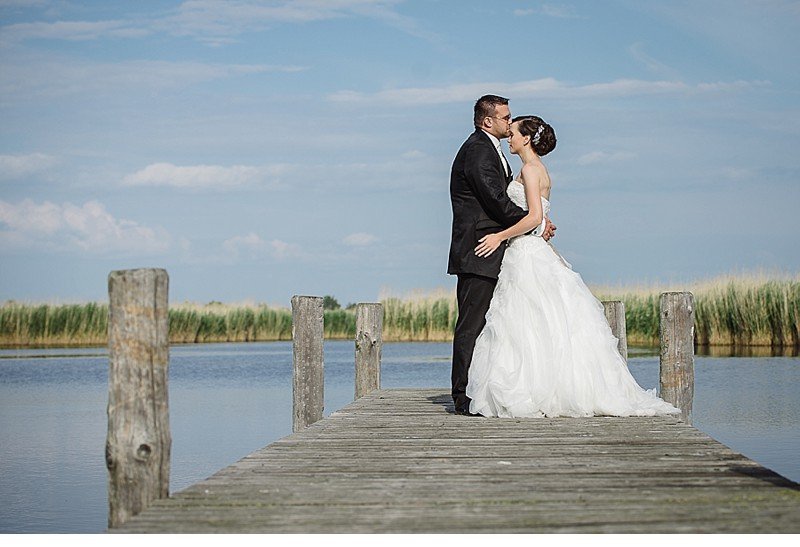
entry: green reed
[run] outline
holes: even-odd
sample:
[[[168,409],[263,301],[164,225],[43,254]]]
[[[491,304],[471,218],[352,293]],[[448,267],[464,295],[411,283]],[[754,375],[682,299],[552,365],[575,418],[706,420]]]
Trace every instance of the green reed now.
[[[94,303],[66,305],[29,305],[13,303],[7,303],[0,307],[0,346],[38,346],[103,345],[107,343],[107,305]],[[241,306],[180,304],[169,309],[170,342],[175,343],[270,341],[291,340],[292,332],[292,316],[290,310],[265,306]],[[355,330],[355,314],[342,310],[326,311],[324,321],[326,338],[354,338]]]
[[[211,304],[206,306],[188,305],[178,306],[170,308],[170,340],[177,343],[210,342],[240,342],[292,340],[292,315],[290,309],[274,308],[265,305],[249,306],[236,306],[217,304]],[[354,314],[350,322],[338,311],[324,311],[325,336],[332,339],[351,337],[355,334],[355,321]]]
[[[106,342],[107,331],[107,305],[94,303],[62,305],[27,305],[10,302],[0,306],[0,344],[20,346],[31,345],[88,345]]]
[[[695,302],[695,338],[699,345],[718,345],[796,347],[800,346],[800,277],[741,275],[724,277],[672,286],[595,288],[591,291],[601,300],[621,300],[625,303],[627,336],[629,345],[659,345],[660,296],[663,291],[692,291]],[[384,298],[384,340],[433,341],[451,341],[457,315],[457,305],[454,295],[440,295],[435,297]]]
[[[406,299],[391,297],[383,299],[384,313],[383,339],[387,341],[447,341],[452,340],[452,335],[457,317],[457,306],[455,297],[443,297],[418,297]]]
[[[800,311],[800,277],[789,278],[737,277],[726,276],[709,281],[691,283],[679,288],[669,287],[630,290],[622,289],[605,289],[595,292],[601,300],[622,300],[625,304],[628,342],[632,345],[658,343],[660,293],[665,290],[686,290],[693,293],[695,305],[695,340],[698,345],[716,345],[796,347],[800,345],[800,334],[798,330]]]
[[[695,337],[699,345],[778,346],[800,346],[800,277],[773,278],[734,276],[687,284],[681,286],[596,288],[592,291],[600,300],[621,300],[625,303],[627,336],[629,345],[657,345],[659,334],[659,294],[666,290],[689,290],[695,295]],[[292,340],[292,310],[262,305],[189,304],[182,303],[169,307],[170,341],[175,343],[269,341]],[[60,305],[7,303],[0,307],[0,346],[103,345],[107,343],[107,305],[98,303]],[[451,341],[457,315],[456,298],[450,293],[380,298],[384,308],[383,341]],[[327,339],[355,339],[355,313],[351,308],[324,311],[324,332]]]

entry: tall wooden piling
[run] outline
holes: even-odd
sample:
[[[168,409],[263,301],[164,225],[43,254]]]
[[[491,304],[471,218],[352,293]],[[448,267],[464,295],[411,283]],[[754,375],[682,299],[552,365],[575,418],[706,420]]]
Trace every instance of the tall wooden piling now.
[[[106,447],[106,465],[109,473],[108,494],[109,506],[108,527],[113,528],[119,526],[144,509],[155,499],[169,497],[169,483],[171,441],[168,404],[169,329],[168,318],[168,273],[162,269],[138,269],[111,272],[108,279],[109,303],[108,335],[109,367],[108,428]]]
[[[375,390],[380,389],[380,369],[382,345],[383,305],[378,303],[361,303],[356,306],[355,371],[355,398],[357,399]]]
[[[293,432],[297,432],[323,418],[324,398],[324,372],[323,341],[324,331],[323,298],[310,296],[293,296],[291,301],[292,307],[293,367]]]
[[[694,388],[694,368],[693,364],[694,348],[693,342],[694,326],[694,312],[693,295],[689,292],[667,292],[661,294],[660,301],[660,394],[663,399],[682,410],[683,420],[690,425]]]
[[[605,315],[611,329],[612,333],[618,340],[618,350],[627,363],[627,339],[626,330],[625,309],[623,301],[603,301]]]

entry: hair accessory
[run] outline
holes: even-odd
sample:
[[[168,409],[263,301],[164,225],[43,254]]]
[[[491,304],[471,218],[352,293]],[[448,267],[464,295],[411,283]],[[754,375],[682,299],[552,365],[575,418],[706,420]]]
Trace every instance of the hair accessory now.
[[[540,125],[537,130],[533,138],[532,139],[532,143],[535,145],[539,143],[540,139],[541,136],[544,130],[544,125]]]

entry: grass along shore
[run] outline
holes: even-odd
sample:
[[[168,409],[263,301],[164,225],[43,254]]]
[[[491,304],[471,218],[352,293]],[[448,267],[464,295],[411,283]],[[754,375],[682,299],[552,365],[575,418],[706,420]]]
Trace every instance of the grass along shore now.
[[[800,277],[727,276],[706,281],[685,284],[680,287],[609,287],[593,288],[593,293],[601,300],[622,300],[625,304],[628,342],[630,346],[658,344],[660,293],[666,290],[690,290],[695,296],[695,338],[698,345],[800,347]],[[54,305],[7,302],[0,307],[0,345],[10,347],[105,345],[107,341],[107,305],[100,303]],[[248,304],[230,305],[215,303],[206,305],[185,303],[170,306],[170,342],[175,343],[237,342],[291,340],[291,313],[290,309]],[[451,341],[457,313],[455,296],[444,293],[431,295],[414,295],[406,297],[381,297],[384,308],[383,341]],[[355,334],[355,310],[325,310],[324,329],[326,339],[353,339]]]
[[[592,291],[602,300],[620,300],[625,303],[627,332],[629,345],[657,345],[659,340],[659,311],[660,294],[666,291],[687,290],[693,293],[695,306],[695,343],[699,346],[743,346],[800,347],[800,276],[772,277],[754,276],[726,276],[676,287],[647,287],[635,289],[627,288],[596,288]]]

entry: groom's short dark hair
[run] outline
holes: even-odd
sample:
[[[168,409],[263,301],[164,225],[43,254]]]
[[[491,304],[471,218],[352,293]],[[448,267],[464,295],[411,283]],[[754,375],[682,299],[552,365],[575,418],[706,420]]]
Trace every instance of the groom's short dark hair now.
[[[475,127],[480,127],[484,118],[493,116],[498,105],[508,105],[509,99],[495,95],[484,95],[476,101],[474,108],[474,123]]]

